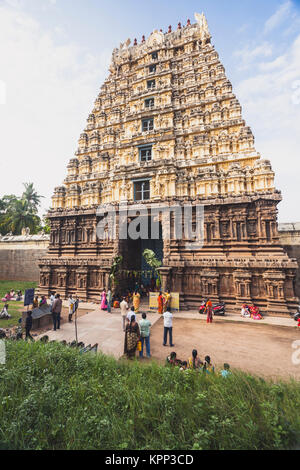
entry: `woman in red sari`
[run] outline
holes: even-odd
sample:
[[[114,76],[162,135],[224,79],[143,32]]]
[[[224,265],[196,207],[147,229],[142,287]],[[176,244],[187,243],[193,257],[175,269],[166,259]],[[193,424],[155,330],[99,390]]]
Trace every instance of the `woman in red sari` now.
[[[158,303],[158,313],[162,315],[163,313],[164,307],[164,303],[165,299],[163,295],[162,296],[162,292],[160,292],[158,298],[157,297]]]

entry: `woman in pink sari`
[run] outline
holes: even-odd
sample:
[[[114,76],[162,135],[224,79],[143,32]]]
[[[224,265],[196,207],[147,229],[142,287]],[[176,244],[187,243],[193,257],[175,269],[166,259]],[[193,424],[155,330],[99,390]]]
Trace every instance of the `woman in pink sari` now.
[[[106,290],[104,289],[101,295],[101,310],[107,311],[105,310],[107,310],[107,303]]]

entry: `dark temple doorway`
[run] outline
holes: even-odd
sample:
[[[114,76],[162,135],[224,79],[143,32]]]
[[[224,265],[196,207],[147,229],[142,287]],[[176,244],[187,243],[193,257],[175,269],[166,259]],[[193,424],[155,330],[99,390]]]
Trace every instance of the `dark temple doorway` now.
[[[123,257],[122,270],[119,286],[119,290],[122,289],[121,295],[127,291],[133,292],[138,286],[139,290],[143,286],[145,290],[153,289],[153,284],[156,279],[156,277],[152,269],[146,262],[143,253],[145,249],[149,249],[153,251],[158,259],[162,262],[163,260],[163,246],[162,227],[160,222],[159,225],[159,238],[151,238],[151,217],[148,217],[148,239],[143,239],[139,238],[136,240],[129,238],[126,240],[120,240],[120,253]]]

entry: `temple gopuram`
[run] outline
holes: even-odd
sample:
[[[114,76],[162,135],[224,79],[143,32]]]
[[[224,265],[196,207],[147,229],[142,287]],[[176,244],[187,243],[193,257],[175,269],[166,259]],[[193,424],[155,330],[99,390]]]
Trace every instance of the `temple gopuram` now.
[[[181,302],[184,307],[198,307],[201,299],[209,297],[214,301],[225,301],[230,311],[237,311],[243,303],[255,303],[264,313],[287,314],[295,311],[298,300],[295,295],[295,274],[298,264],[287,255],[279,243],[277,217],[277,207],[282,195],[274,186],[274,174],[269,160],[262,159],[255,149],[252,131],[243,120],[241,106],[233,91],[217,52],[211,42],[211,37],[204,14],[195,14],[196,23],[179,24],[174,32],[170,26],[167,33],[156,30],[147,38],[143,37],[141,43],[128,40],[113,52],[108,77],[102,86],[79,142],[78,149],[68,165],[68,173],[63,185],[55,189],[49,216],[51,227],[50,245],[47,256],[40,261],[40,294],[57,291],[64,297],[71,293],[85,300],[99,300],[100,291],[108,286],[110,270],[115,256],[122,255],[124,267],[129,270],[143,270],[143,250],[150,247],[162,262],[161,272],[162,288],[180,293]],[[186,250],[185,240],[170,239],[142,240],[98,239],[97,234],[98,208],[108,204],[117,206],[122,201],[132,204],[167,206],[174,204],[204,204],[204,246],[197,250]]]

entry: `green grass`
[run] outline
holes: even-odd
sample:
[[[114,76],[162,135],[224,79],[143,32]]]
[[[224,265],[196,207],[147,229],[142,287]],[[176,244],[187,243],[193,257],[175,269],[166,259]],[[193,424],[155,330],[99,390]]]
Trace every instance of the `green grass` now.
[[[13,288],[16,292],[20,290],[21,290],[24,295],[24,293],[26,289],[35,288],[37,287],[37,283],[35,282],[14,281],[0,281],[0,299],[2,299],[6,294],[6,293],[11,291]]]
[[[140,449],[163,450],[218,449],[275,449],[290,448],[300,443],[300,386],[297,382],[273,383],[242,373],[237,373],[227,380],[217,375],[206,375],[192,371],[184,372],[153,363],[147,364],[120,362],[106,356],[80,355],[77,351],[55,343],[44,345],[40,343],[11,342],[7,341],[7,364],[0,369],[0,448],[23,449]]]
[[[26,289],[38,287],[36,282],[11,281],[0,281],[0,300],[5,296],[7,292],[10,292],[13,288],[16,292],[21,290],[24,295]],[[7,328],[12,327],[17,325],[20,317],[21,319],[23,308],[24,310],[23,302],[17,302],[13,301],[8,303],[9,307],[8,311],[12,318],[7,320],[0,319],[0,328]],[[4,302],[0,302],[0,308],[2,311],[3,305],[4,307]]]

